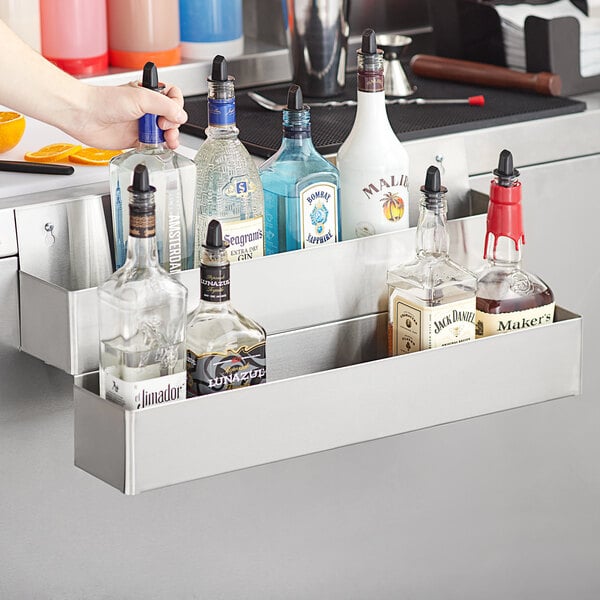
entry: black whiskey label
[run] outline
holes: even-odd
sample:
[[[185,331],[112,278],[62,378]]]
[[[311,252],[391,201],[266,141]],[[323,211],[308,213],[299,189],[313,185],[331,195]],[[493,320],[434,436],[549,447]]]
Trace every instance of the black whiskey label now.
[[[146,238],[155,236],[156,232],[155,229],[155,214],[142,214],[138,215],[130,212],[129,221],[129,232],[132,237],[141,238]]]
[[[219,266],[211,266],[201,265],[201,299],[210,302],[222,302],[230,300],[230,264]]]
[[[264,383],[266,379],[266,352],[265,343],[263,342],[251,348],[243,347],[234,352],[224,353],[211,353],[200,355],[188,350],[187,355],[187,397],[192,397]]]

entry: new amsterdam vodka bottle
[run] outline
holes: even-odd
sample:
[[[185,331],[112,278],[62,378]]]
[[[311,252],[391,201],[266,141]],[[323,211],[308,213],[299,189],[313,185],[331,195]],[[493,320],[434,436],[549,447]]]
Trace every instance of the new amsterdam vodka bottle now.
[[[386,110],[383,71],[383,52],[376,47],[376,38],[373,29],[363,31],[361,48],[358,52],[358,75],[357,112],[352,130],[338,151],[337,164],[340,173],[342,234],[344,240],[408,228],[408,183],[409,161],[407,152],[396,136],[389,122]]]
[[[109,168],[116,268],[121,267],[125,263],[128,229],[127,188],[131,181],[133,170],[138,163],[146,165],[153,185],[156,189],[156,237],[160,264],[170,273],[178,272],[193,267],[193,209],[196,169],[193,161],[169,149],[164,142],[163,131],[157,126],[157,115],[145,114],[139,121],[139,140],[137,147],[112,159]],[[160,93],[163,87],[158,81],[157,69],[153,63],[149,62],[144,66],[142,86]]]
[[[388,270],[389,302],[388,325],[388,351],[390,355],[405,354],[420,350],[445,346],[475,339],[475,305],[476,279],[474,275],[449,258],[449,238],[446,228],[447,213],[446,188],[441,185],[439,169],[431,165],[427,171],[425,184],[421,188],[422,195],[416,237],[416,257],[410,262]]]
[[[206,242],[202,247],[202,256],[200,268],[200,288],[201,298],[199,306],[190,317],[187,328],[187,394],[191,397],[263,383],[266,378],[266,364],[265,351],[266,333],[262,327],[233,308],[230,301],[230,268],[220,222],[212,219],[207,228]]]
[[[169,275],[158,263],[155,233],[155,190],[149,183],[147,168],[141,164],[135,167],[130,191],[129,216],[129,233],[126,263],[99,288],[100,373],[100,396],[121,404],[128,409],[136,409],[185,398],[185,330],[187,291],[185,287]]]
[[[201,146],[195,158],[197,173],[195,208],[196,214],[195,266],[199,267],[202,255],[202,244],[205,239],[209,222],[216,218],[222,223],[223,235],[228,245],[228,254],[231,261],[246,260],[264,255],[263,206],[263,191],[257,167],[248,152],[238,139],[236,124],[234,78],[228,75],[227,61],[219,55],[214,58],[211,75],[208,79],[208,126],[206,130],[207,139]]]
[[[289,88],[287,109],[283,110],[283,139],[280,149],[259,168],[264,191],[265,207],[265,251],[269,254],[332,243],[339,241],[339,176],[337,168],[319,154],[311,141],[310,108],[303,104],[302,92],[299,86],[293,85]]]

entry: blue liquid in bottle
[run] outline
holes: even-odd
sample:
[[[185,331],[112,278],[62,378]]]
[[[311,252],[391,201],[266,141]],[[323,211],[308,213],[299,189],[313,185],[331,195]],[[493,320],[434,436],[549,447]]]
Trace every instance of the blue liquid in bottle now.
[[[293,84],[288,91],[288,106],[283,112],[283,136],[281,148],[259,168],[264,191],[265,215],[265,249],[267,254],[271,254],[334,243],[340,239],[339,190],[339,176],[337,168],[319,154],[312,143],[310,123],[310,108],[304,104],[301,89]]]

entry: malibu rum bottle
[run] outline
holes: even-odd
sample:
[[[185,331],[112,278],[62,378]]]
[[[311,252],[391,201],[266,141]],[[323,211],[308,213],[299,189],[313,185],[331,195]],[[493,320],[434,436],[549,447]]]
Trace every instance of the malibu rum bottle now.
[[[449,258],[449,239],[446,227],[447,213],[446,188],[441,185],[439,169],[431,165],[427,172],[425,185],[421,187],[422,194],[416,240],[416,257],[409,263],[388,270],[389,302],[388,325],[388,355],[405,354],[420,350],[445,346],[475,339],[475,305],[476,279],[474,275]]]
[[[553,293],[541,279],[521,268],[521,244],[525,243],[522,219],[521,194],[521,184],[517,179],[519,172],[514,168],[512,155],[507,149],[500,153],[498,168],[494,171],[495,179],[491,182],[484,255],[488,262],[486,267],[478,277],[476,334],[480,337],[546,324],[553,322],[555,305]]]
[[[396,136],[389,122],[386,110],[383,69],[383,52],[377,49],[375,32],[371,29],[363,31],[361,48],[358,52],[358,85],[356,118],[351,132],[338,151],[337,164],[340,174],[341,201],[340,208],[343,240],[408,228],[408,182],[409,160],[407,152]]]

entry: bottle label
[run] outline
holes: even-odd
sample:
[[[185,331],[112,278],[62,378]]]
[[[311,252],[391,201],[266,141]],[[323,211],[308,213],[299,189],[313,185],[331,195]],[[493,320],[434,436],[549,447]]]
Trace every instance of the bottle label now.
[[[392,320],[392,342],[391,347],[393,355],[405,354],[421,350],[447,346],[475,339],[475,297],[460,301],[434,307],[423,307],[410,302],[398,295],[393,295],[391,300]]]
[[[163,404],[171,401],[185,399],[186,375],[184,371],[174,374],[141,381],[125,381],[114,376],[106,370],[102,370],[101,375],[104,380],[104,386],[106,399],[116,402],[129,410],[133,410]]]
[[[227,252],[228,259],[232,262],[256,258],[264,255],[264,231],[263,218],[261,217],[236,221],[221,221],[224,241],[228,243]]]
[[[300,202],[302,209],[302,248],[320,245],[337,242],[337,186],[327,182],[320,182],[308,186],[300,191]]]
[[[477,337],[484,337],[512,331],[517,331],[528,328],[546,324],[552,323],[554,318],[555,303],[553,302],[542,306],[524,310],[498,314],[490,314],[477,310],[476,313],[476,333]]]
[[[132,210],[130,208],[129,223],[129,232],[130,236],[138,238],[146,238],[155,236],[156,233],[155,228],[155,214],[137,214]]]
[[[208,122],[209,126],[226,126],[235,125],[236,121],[236,114],[235,97],[223,99],[209,98],[208,101]]]
[[[210,302],[224,302],[230,300],[230,264],[219,266],[213,266],[201,265],[200,270],[201,294],[201,299]]]
[[[344,203],[342,214],[342,220],[344,227],[342,234],[342,239],[349,239],[404,229],[409,226],[408,203],[408,176],[398,172],[367,181],[364,180],[363,171],[358,171],[347,172],[342,183],[342,189],[349,191],[341,193],[343,197],[355,197],[356,201]]]
[[[165,267],[168,260],[168,269],[169,273],[174,273],[182,271],[187,265],[187,248],[186,229],[182,195],[181,194],[181,189],[175,182],[171,181],[167,183],[166,196],[167,215],[165,217],[167,221],[166,226],[166,243],[168,256],[160,256]]]
[[[265,341],[250,348],[243,347],[235,351],[229,351],[222,353],[210,353],[198,355],[189,349],[187,353],[187,391],[188,397],[192,397],[264,383],[266,379],[266,356]]]

